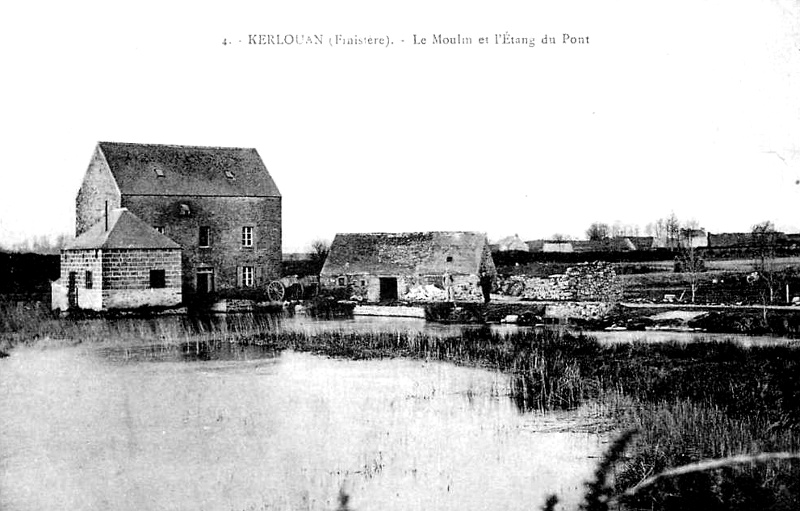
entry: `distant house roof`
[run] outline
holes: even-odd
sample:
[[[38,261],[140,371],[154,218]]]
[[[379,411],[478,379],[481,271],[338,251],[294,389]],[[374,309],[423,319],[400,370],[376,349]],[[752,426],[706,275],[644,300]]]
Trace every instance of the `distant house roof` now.
[[[105,159],[123,195],[169,195],[280,197],[278,189],[255,149],[251,148],[230,148],[98,142],[98,150]]]
[[[707,237],[708,239],[708,248],[739,247],[749,246],[753,244],[752,233],[722,233],[716,234],[708,233]]]
[[[708,233],[707,238],[707,246],[710,248],[722,248],[749,247],[753,246],[763,241],[774,243],[780,243],[789,241],[785,233],[777,231],[770,231],[759,238],[751,232],[739,233],[722,233],[716,234]]]
[[[512,236],[508,236],[501,239],[496,243],[498,251],[529,251],[528,245],[520,239],[518,235],[514,235]]]
[[[108,217],[108,226],[106,230],[106,219],[102,220],[78,237],[66,244],[65,250],[90,249],[180,249],[179,245],[165,235],[160,233],[131,213],[125,208],[110,210]]]
[[[649,250],[654,248],[654,237],[650,236],[629,236],[625,238],[627,238],[634,246],[636,250]]]
[[[573,246],[571,241],[545,241],[542,246],[541,250],[542,252],[557,253],[569,253],[573,252]]]
[[[525,241],[526,245],[527,245],[530,252],[542,252],[543,248],[546,241],[541,239],[539,240],[531,240]]]
[[[627,238],[615,237],[617,238],[607,238],[599,240],[584,240],[572,241],[573,251],[576,252],[623,252],[636,250],[636,246]]]
[[[396,275],[408,274],[431,275],[441,274],[446,270],[454,274],[477,274],[480,268],[484,251],[488,251],[488,245],[485,234],[465,231],[461,232],[366,233],[336,234],[321,273],[325,275],[357,274]]]

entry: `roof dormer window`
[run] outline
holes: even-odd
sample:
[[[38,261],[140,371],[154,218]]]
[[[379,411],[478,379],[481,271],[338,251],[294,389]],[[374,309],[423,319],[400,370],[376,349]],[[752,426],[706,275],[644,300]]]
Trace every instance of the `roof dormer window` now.
[[[233,180],[235,179],[235,175],[230,170],[226,170],[225,173],[226,178],[230,179],[228,180]]]
[[[165,176],[163,170],[157,167],[154,167],[153,169],[155,173],[158,178],[164,178]]]

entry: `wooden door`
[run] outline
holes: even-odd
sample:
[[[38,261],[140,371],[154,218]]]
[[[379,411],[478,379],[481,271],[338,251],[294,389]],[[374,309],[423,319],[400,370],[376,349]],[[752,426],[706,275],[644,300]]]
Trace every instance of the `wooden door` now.
[[[214,274],[213,269],[198,269],[197,272],[197,294],[204,295],[212,293],[214,290]]]
[[[380,287],[380,301],[389,300],[395,300],[398,298],[397,287],[397,278],[391,277],[382,277],[379,279]]]
[[[68,277],[68,308],[73,309],[78,307],[78,295],[77,276],[77,272],[69,272]]]

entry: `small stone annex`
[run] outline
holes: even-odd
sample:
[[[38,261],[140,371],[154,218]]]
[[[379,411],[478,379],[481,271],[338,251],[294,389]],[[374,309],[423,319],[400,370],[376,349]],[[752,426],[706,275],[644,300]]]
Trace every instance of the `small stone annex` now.
[[[107,216],[69,243],[61,252],[61,272],[59,280],[52,283],[52,308],[63,310],[76,308],[94,310],[129,309],[146,306],[166,307],[178,305],[182,302],[181,283],[181,246],[148,225],[124,208],[111,210]]]
[[[488,300],[488,292],[496,277],[496,271],[487,239],[484,233],[460,231],[456,232],[366,233],[336,234],[320,275],[320,285],[325,289],[342,291],[351,297],[368,302],[403,300],[418,302],[454,300],[476,302]],[[448,296],[447,287],[453,294]],[[446,284],[452,278],[452,285]]]

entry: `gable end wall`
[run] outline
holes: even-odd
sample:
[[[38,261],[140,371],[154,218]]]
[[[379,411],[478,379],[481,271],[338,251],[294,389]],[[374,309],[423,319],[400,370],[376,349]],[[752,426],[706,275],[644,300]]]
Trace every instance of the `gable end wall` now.
[[[95,151],[85,174],[83,181],[76,198],[76,236],[80,235],[104,218],[106,200],[108,203],[108,211],[121,206],[121,197],[119,189],[112,175],[105,159],[98,146]]]

